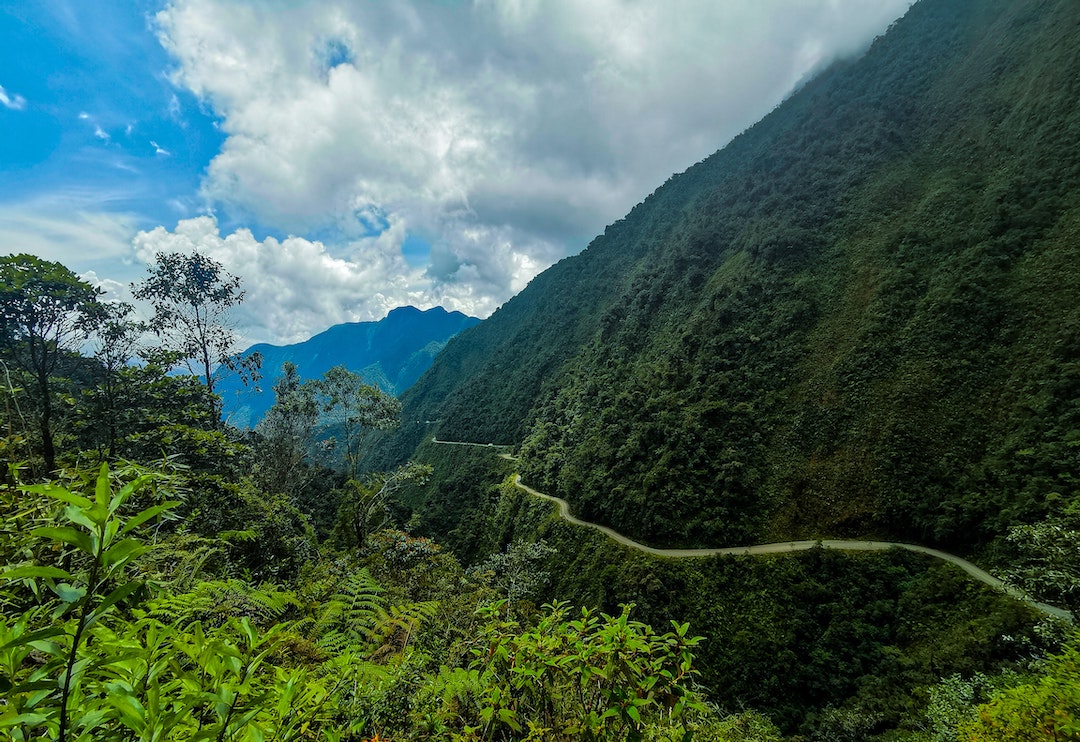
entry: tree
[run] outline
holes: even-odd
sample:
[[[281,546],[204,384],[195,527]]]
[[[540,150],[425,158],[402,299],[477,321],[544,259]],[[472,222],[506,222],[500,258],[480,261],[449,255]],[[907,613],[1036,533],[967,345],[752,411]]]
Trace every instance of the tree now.
[[[53,408],[53,375],[63,358],[77,351],[81,343],[87,339],[91,318],[97,316],[101,306],[97,301],[99,290],[78,278],[73,272],[58,262],[46,261],[27,253],[0,258],[0,343],[4,354],[20,369],[31,377],[39,409],[38,421],[45,470],[52,472],[56,467],[56,454],[52,428]]]
[[[480,572],[491,572],[493,576],[492,584],[505,598],[509,605],[513,605],[527,597],[535,594],[549,581],[550,573],[542,568],[543,563],[550,557],[557,553],[557,549],[549,545],[542,539],[536,542],[528,542],[519,539],[510,544],[500,553],[490,555],[476,570]]]
[[[1047,500],[1055,504],[1065,501],[1064,505],[1039,522],[1011,527],[1004,544],[1013,552],[1008,555],[1008,566],[1001,575],[1005,581],[1043,600],[1062,605],[1076,615],[1080,614],[1080,499],[1067,500],[1057,493],[1050,493]]]
[[[363,383],[361,376],[339,365],[328,370],[321,379],[308,382],[321,411],[329,427],[342,435],[345,449],[343,455],[347,475],[353,478],[357,477],[360,455],[360,446],[363,435],[370,430],[395,428],[399,424],[400,402],[374,386]]]
[[[391,521],[389,506],[391,498],[409,485],[425,485],[432,474],[432,467],[410,462],[389,473],[378,473],[370,475],[363,482],[351,477],[338,493],[340,500],[338,509],[337,540],[343,546],[363,546],[368,536],[386,527]]]
[[[91,337],[94,356],[100,364],[100,382],[93,388],[84,393],[92,408],[90,418],[96,429],[105,433],[103,441],[99,436],[98,448],[104,448],[103,460],[111,460],[116,453],[119,412],[124,384],[125,376],[124,371],[134,356],[138,354],[141,339],[147,328],[144,323],[133,319],[134,308],[130,304],[119,302],[101,305],[101,310]],[[125,399],[126,404],[130,404],[132,400]]]
[[[1028,682],[1000,691],[988,702],[978,707],[977,718],[960,723],[958,739],[968,742],[1052,742],[1080,739],[1080,652],[1075,638],[1060,654],[1049,657],[1042,671]]]
[[[318,420],[318,408],[310,388],[304,385],[295,365],[286,361],[282,367],[282,374],[274,384],[275,403],[255,428],[259,436],[257,481],[264,490],[275,493],[284,493],[295,500],[304,483],[305,460],[314,439],[314,433]]]
[[[240,278],[227,272],[219,262],[201,253],[186,254],[158,252],[155,257],[156,263],[148,268],[149,276],[140,283],[133,284],[133,296],[151,302],[155,312],[149,327],[172,349],[178,351],[192,373],[202,375],[209,391],[213,392],[215,367],[222,366],[240,373],[245,382],[257,380],[262,356],[256,353],[239,360],[233,352],[237,337],[226,322],[229,310],[243,301],[245,292],[240,288]]]

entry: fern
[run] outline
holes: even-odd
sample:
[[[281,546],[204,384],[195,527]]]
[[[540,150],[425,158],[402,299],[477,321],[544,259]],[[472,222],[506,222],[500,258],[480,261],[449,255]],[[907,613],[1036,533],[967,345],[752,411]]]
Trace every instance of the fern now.
[[[208,571],[212,573],[220,568],[226,553],[220,540],[207,538],[188,532],[180,532],[159,543],[158,547],[151,551],[144,560],[147,571],[158,581],[166,582],[171,590],[185,593],[194,589],[201,575]]]
[[[381,610],[376,624],[368,637],[368,644],[379,655],[404,650],[413,634],[437,614],[440,605],[439,601],[423,601],[390,606],[388,610]]]
[[[320,614],[314,622],[312,630],[316,644],[327,651],[334,653],[344,651],[346,647],[363,647],[384,609],[383,590],[365,568],[346,576],[339,589],[324,605]]]
[[[299,607],[299,603],[291,592],[281,590],[272,585],[265,584],[257,588],[237,579],[201,582],[187,592],[163,595],[148,601],[144,609],[147,616],[184,625],[198,620],[207,625],[220,626],[232,617],[247,618],[255,625],[266,626],[281,621],[290,607]]]
[[[342,582],[337,592],[323,604],[317,618],[297,625],[299,631],[309,630],[314,643],[329,654],[338,654],[350,651],[366,653],[371,657],[378,659],[404,649],[414,633],[436,615],[440,604],[436,601],[387,605],[383,595],[383,590],[366,569],[350,573]]]

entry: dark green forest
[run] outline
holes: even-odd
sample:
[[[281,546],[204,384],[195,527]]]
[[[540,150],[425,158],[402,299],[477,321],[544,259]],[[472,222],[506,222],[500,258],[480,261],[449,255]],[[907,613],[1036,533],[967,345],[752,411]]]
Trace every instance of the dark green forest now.
[[[921,0],[860,56],[833,64],[716,154],[671,179],[577,255],[555,264],[487,320],[453,338],[418,382],[397,399],[341,365],[305,380],[291,363],[273,369],[237,352],[227,313],[244,299],[242,281],[205,256],[160,253],[132,293],[152,306],[152,317],[111,302],[63,265],[16,252],[0,259],[0,356],[4,399],[0,449],[0,740],[391,740],[647,740],[655,742],[918,742],[1080,739],[1080,637],[1073,626],[971,579],[955,566],[899,549],[855,553],[819,548],[773,555],[667,558],[643,553],[560,517],[555,506],[516,487],[514,478],[569,501],[576,515],[657,547],[735,546],[803,539],[852,538],[925,544],[968,557],[1039,600],[1080,611],[1080,253],[1080,5],[1072,0]],[[274,404],[253,431],[222,421],[222,378],[273,387]]]

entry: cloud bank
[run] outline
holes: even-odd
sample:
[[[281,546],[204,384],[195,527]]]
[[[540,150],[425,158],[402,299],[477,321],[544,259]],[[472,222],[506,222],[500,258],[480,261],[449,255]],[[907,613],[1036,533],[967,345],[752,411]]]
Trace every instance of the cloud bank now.
[[[136,257],[149,265],[158,252],[202,253],[219,261],[230,273],[244,277],[245,300],[233,313],[233,319],[247,342],[291,343],[309,338],[314,329],[348,321],[370,321],[380,319],[395,307],[409,304],[425,309],[438,305],[469,306],[475,302],[476,287],[485,285],[485,276],[478,269],[461,281],[442,282],[434,280],[423,269],[410,266],[398,250],[404,231],[402,223],[394,220],[380,235],[351,242],[343,255],[334,256],[323,243],[298,237],[256,239],[250,230],[241,229],[222,237],[215,217],[206,216],[180,221],[173,231],[161,227],[138,233],[133,241]],[[492,261],[500,267],[495,273],[531,277],[537,268],[531,264],[515,265],[508,249],[503,247],[502,259],[493,254]]]
[[[140,255],[168,245],[205,249],[248,283],[255,337],[294,340],[338,321],[375,318],[397,304],[442,305],[484,317],[550,264],[580,248],[670,176],[712,153],[778,103],[807,72],[836,57],[857,52],[907,9],[910,0],[756,0],[664,2],[660,0],[477,0],[459,3],[262,0],[174,0],[155,17],[160,41],[176,63],[171,79],[212,107],[227,138],[208,168],[200,190],[210,206],[233,223],[259,224],[268,231],[309,237],[257,240],[244,228],[222,238],[212,217],[184,221],[173,231],[160,228],[140,234],[135,243]],[[405,261],[401,247],[409,234],[431,244],[422,266]]]

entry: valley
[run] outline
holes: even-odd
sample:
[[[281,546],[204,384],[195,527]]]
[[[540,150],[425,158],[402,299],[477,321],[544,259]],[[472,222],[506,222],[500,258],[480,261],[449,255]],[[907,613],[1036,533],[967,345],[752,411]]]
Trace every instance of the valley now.
[[[114,301],[62,263],[19,252],[0,259],[1,450],[6,471],[0,485],[0,736],[14,740],[430,742],[988,742],[1080,740],[1080,307],[1080,4],[1073,0],[919,0],[864,50],[834,59],[723,148],[667,180],[575,254],[552,262],[483,321],[442,308],[395,307],[379,322],[337,324],[301,343],[239,348],[228,316],[245,301],[244,279],[204,252],[158,252],[128,293],[144,305]],[[351,260],[397,238],[401,253],[368,266],[446,289],[463,275],[495,282],[465,255],[485,233],[505,247],[522,232],[472,230],[458,243],[409,234],[383,211],[350,200]],[[464,199],[450,210],[463,221],[490,203]],[[321,253],[321,264],[354,279],[343,257]],[[300,254],[312,243],[266,237]],[[532,264],[503,254],[501,271]]]

